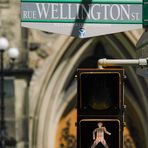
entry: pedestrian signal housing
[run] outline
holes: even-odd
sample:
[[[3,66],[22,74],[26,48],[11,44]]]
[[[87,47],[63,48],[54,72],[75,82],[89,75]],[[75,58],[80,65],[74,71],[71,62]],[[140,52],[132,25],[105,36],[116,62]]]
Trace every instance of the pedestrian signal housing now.
[[[107,148],[111,147],[112,148],[123,148],[123,134],[124,112],[124,104],[123,89],[123,85],[124,69],[78,69],[77,76],[78,81],[77,92],[77,144],[77,148],[97,148],[98,146]]]

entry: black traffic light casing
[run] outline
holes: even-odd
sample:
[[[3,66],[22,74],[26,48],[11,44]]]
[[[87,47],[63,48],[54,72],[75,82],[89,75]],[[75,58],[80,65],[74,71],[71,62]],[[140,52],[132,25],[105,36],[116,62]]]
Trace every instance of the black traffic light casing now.
[[[77,74],[78,84],[77,89],[77,148],[91,148],[95,140],[93,138],[93,130],[97,128],[98,128],[98,123],[102,123],[106,130],[111,133],[111,135],[104,133],[104,138],[109,148],[123,148],[123,134],[124,112],[124,103],[123,88],[123,84],[124,70],[122,69],[78,69]],[[99,148],[103,147],[102,143],[100,141],[97,146],[95,148],[99,147]]]

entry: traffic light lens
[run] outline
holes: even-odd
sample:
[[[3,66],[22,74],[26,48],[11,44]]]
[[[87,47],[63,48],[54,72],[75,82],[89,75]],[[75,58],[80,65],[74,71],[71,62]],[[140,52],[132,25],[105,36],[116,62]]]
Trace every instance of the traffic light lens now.
[[[106,95],[107,96],[100,97],[102,96],[98,97],[94,95],[95,96],[92,96],[88,102],[89,102],[89,106],[94,109],[98,110],[102,110],[110,108],[113,104],[113,102],[110,97]]]
[[[82,92],[81,96],[84,104],[82,105],[88,107],[95,110],[106,110],[112,108],[112,107],[117,108],[118,104],[119,96],[119,75],[115,73],[111,74],[106,74],[102,73],[96,74],[97,73],[94,73],[90,74],[85,74],[81,75],[81,86]]]

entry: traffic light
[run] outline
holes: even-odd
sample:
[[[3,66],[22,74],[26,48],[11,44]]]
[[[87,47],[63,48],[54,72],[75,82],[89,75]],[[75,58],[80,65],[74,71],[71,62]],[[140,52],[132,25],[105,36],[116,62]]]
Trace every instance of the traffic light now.
[[[77,148],[123,148],[123,133],[124,113],[124,106],[123,87],[123,83],[124,69],[78,69],[77,76],[78,81],[77,94]]]

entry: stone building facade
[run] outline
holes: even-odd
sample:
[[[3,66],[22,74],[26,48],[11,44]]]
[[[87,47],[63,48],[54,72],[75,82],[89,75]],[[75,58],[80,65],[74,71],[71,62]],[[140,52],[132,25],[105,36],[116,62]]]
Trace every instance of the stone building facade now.
[[[22,77],[14,76],[6,77],[6,91],[11,90],[10,94],[13,101],[8,101],[6,107],[10,109],[6,116],[6,121],[8,124],[8,134],[14,136],[17,141],[17,148],[63,148],[74,148],[76,143],[76,132],[75,128],[76,114],[75,106],[76,100],[76,80],[74,77],[78,67],[85,68],[97,68],[97,59],[106,57],[111,58],[137,58],[135,46],[142,33],[143,30],[133,30],[133,31],[85,39],[81,39],[72,37],[44,32],[38,30],[22,28],[20,26],[20,1],[16,0],[2,0],[0,3],[0,35],[8,38],[10,42],[10,46],[14,46],[19,48],[21,53],[20,57],[16,62],[16,69],[32,69],[34,72],[32,76],[27,74],[22,75]],[[125,102],[127,105],[126,117],[127,127],[124,132],[125,140],[125,148],[132,148],[136,147],[140,148],[144,148],[148,147],[148,143],[146,139],[148,137],[147,126],[148,109],[147,108],[148,103],[147,96],[148,80],[137,76],[135,71],[135,67],[125,67],[127,78],[125,86]],[[9,64],[7,55],[5,55],[5,69],[9,68]],[[64,133],[65,129],[68,132]]]

